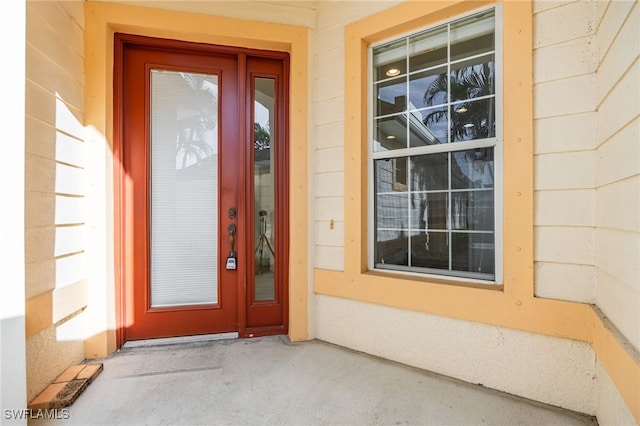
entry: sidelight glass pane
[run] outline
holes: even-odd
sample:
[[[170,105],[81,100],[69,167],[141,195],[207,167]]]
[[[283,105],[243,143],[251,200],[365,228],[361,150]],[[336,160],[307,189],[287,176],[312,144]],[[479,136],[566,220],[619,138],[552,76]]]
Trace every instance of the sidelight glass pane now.
[[[255,301],[275,301],[275,247],[273,243],[275,221],[274,210],[275,203],[274,190],[274,152],[276,139],[274,130],[276,125],[275,106],[275,80],[271,78],[254,78],[254,131],[253,135],[254,145],[254,236],[255,278]]]
[[[214,304],[218,302],[217,267],[218,240],[217,217],[218,143],[218,77],[214,75],[197,74],[160,70],[151,70],[151,78],[150,211],[150,253],[151,307],[164,307],[185,305]]]

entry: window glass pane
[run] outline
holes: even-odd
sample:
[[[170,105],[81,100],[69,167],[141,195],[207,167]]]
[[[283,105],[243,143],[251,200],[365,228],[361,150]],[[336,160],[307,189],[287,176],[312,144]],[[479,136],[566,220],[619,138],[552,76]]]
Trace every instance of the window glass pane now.
[[[449,270],[449,242],[448,233],[444,232],[436,232],[430,231],[412,237],[411,244],[411,266],[418,267]]]
[[[451,44],[451,61],[455,61],[463,58],[493,51],[495,46],[494,15],[494,10],[489,11],[474,15],[462,20],[457,21],[451,24],[451,32],[450,36]]]
[[[448,142],[448,135],[449,109],[446,105],[439,107],[416,111],[409,112],[410,132],[410,147],[415,147],[440,144]]]
[[[451,129],[451,136],[453,142],[465,141],[495,137],[495,98],[491,98],[454,104],[452,108]]]
[[[378,152],[404,148],[408,147],[407,146],[406,114],[405,113],[373,120],[374,121],[374,152]]]
[[[493,206],[494,198],[492,190],[455,192],[451,195],[451,229],[456,230],[481,230],[492,231],[494,228],[494,215]]]
[[[408,236],[409,214],[409,197],[406,191],[407,185],[407,164],[406,157],[390,160],[382,160],[376,161],[376,175],[378,183],[375,201],[376,220],[375,224],[376,232],[376,262],[398,265],[408,265]]]
[[[446,72],[447,67],[440,67],[432,70],[413,74],[409,77],[409,93],[410,99],[409,108],[410,110],[446,104],[448,100],[447,92],[448,92]]]
[[[409,67],[410,72],[433,67],[439,65],[445,64],[447,60],[447,26],[442,26],[417,35],[409,39]]]
[[[477,149],[460,151],[452,153],[451,175],[451,188],[456,189],[479,188],[493,188],[494,184],[494,152],[493,148],[479,148]]]
[[[373,49],[374,79],[377,81],[404,74],[406,73],[406,39],[401,39],[401,40],[384,45]]]
[[[451,69],[451,100],[456,101],[495,94],[494,79],[495,81],[494,70],[494,56],[490,55],[472,59],[455,64]]]
[[[489,274],[492,279],[495,271],[494,264],[494,235],[482,233],[452,233],[452,270],[469,272],[481,274]]]
[[[407,157],[398,157],[400,158],[390,159],[376,160],[375,165],[376,193],[403,192],[407,191],[408,174],[407,161]]]
[[[376,98],[374,116],[380,116],[405,111],[407,104],[406,100],[407,90],[406,77],[400,77],[376,84],[375,89],[375,100]]]
[[[277,149],[274,131],[276,122],[275,107],[275,80],[271,78],[255,78],[253,99],[254,103],[254,130],[253,134],[254,142],[254,236],[255,274],[254,301],[260,301],[275,300],[275,247],[273,243],[273,237],[275,233],[275,195],[274,190],[275,184],[274,163],[272,153]]]
[[[407,231],[381,230],[376,232],[375,259],[375,264],[382,264],[408,266],[408,248],[409,240]]]
[[[448,189],[448,153],[438,153],[410,157],[411,167],[411,191],[415,192],[420,191],[441,190]]]
[[[424,193],[414,194],[415,199],[415,204],[417,212],[411,212],[415,216],[416,222],[412,220],[412,224],[418,224],[413,226],[413,229],[442,230],[447,230],[448,193],[444,192],[432,192],[430,193]]]
[[[376,221],[378,229],[390,229],[399,230],[408,229],[408,198],[407,194],[401,193],[395,194],[378,194],[376,198]]]

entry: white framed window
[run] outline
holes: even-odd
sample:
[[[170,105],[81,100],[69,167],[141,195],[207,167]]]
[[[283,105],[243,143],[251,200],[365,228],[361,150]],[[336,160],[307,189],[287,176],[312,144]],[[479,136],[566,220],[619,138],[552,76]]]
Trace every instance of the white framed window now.
[[[500,7],[491,7],[370,47],[371,79],[369,174],[370,211],[369,218],[369,269],[390,270],[480,280],[484,282],[501,282],[502,194],[501,184],[502,134],[500,24]]]

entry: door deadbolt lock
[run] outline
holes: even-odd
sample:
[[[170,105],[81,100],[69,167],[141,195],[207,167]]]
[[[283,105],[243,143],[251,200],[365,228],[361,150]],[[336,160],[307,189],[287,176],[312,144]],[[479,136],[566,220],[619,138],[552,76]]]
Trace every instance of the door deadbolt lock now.
[[[233,207],[232,207],[228,209],[228,216],[230,219],[234,219],[237,215],[237,212],[235,208]]]

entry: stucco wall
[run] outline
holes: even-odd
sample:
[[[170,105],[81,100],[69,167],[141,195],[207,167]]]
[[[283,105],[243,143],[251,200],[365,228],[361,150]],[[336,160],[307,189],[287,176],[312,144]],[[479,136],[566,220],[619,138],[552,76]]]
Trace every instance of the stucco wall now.
[[[377,305],[318,295],[318,338],[340,345],[484,386],[585,413],[595,414],[596,389],[595,372],[595,355],[587,343],[547,337],[531,333]]]
[[[67,367],[84,359],[81,311],[86,304],[85,231],[85,178],[83,136],[83,13],[81,2],[28,1],[27,5],[26,90],[25,229],[25,244],[27,319],[27,396],[30,401],[51,381]]]

